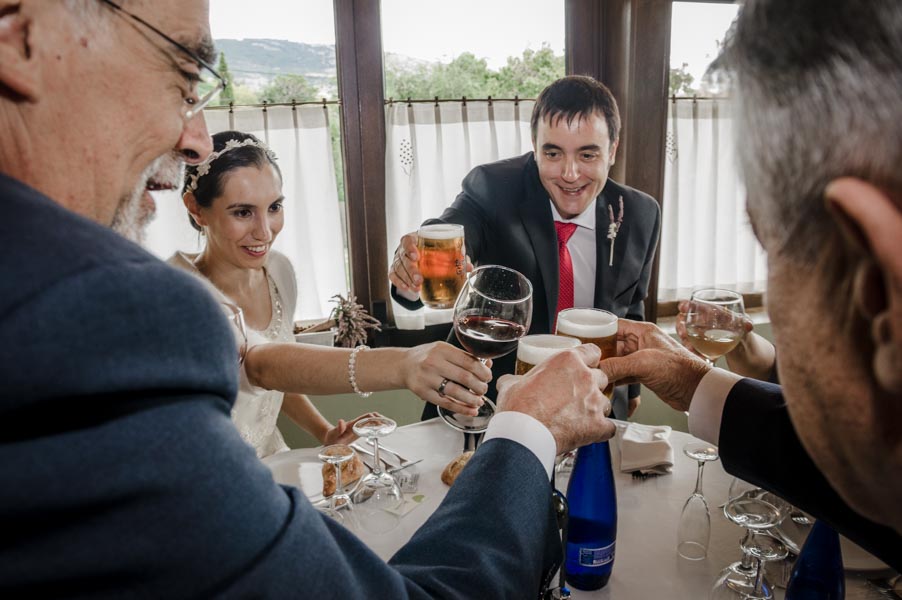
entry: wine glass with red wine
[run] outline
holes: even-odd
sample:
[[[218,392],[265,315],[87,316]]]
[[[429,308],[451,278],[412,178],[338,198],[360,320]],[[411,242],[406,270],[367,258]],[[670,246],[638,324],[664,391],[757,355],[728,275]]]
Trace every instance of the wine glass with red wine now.
[[[515,350],[519,339],[527,333],[531,324],[532,308],[532,285],[526,277],[513,269],[496,265],[485,265],[472,270],[455,303],[453,315],[453,326],[458,340],[466,351],[483,362],[503,356]],[[477,433],[485,431],[489,420],[494,413],[494,405],[487,398],[476,417],[458,414],[439,407],[439,414],[452,427],[466,433]]]

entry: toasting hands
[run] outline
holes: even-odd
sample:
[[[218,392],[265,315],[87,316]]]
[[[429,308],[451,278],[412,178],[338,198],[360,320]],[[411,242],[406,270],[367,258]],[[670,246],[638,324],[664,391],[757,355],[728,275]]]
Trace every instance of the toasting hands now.
[[[573,349],[562,351],[541,363],[524,376],[506,375],[498,380],[498,391],[497,412],[516,411],[530,415],[545,425],[551,432],[557,445],[557,452],[562,453],[587,444],[611,439],[616,431],[615,425],[607,417],[611,409],[610,402],[601,391],[609,384],[606,375],[596,368],[602,353],[595,344],[584,344]]]

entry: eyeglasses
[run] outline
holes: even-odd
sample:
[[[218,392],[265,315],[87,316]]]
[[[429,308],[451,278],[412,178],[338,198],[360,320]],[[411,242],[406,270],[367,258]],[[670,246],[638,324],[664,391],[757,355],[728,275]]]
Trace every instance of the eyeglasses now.
[[[225,80],[212,66],[182,44],[176,41],[140,17],[128,11],[110,0],[99,0],[110,7],[118,13],[142,25],[175,47],[197,65],[198,73],[183,72],[183,76],[190,82],[190,93],[184,97],[183,117],[189,120],[201,112],[225,87]]]

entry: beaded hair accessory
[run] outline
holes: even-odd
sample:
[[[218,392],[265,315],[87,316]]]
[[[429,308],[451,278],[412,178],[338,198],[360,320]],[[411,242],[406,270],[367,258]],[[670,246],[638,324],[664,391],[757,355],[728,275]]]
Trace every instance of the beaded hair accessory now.
[[[238,148],[249,146],[256,147],[264,151],[269,160],[275,162],[276,156],[274,152],[267,146],[263,143],[253,138],[247,138],[241,141],[233,139],[228,140],[222,150],[212,152],[205,161],[201,163],[196,167],[196,171],[188,176],[187,192],[194,192],[197,188],[199,179],[209,173],[212,164],[216,159],[229,152]]]

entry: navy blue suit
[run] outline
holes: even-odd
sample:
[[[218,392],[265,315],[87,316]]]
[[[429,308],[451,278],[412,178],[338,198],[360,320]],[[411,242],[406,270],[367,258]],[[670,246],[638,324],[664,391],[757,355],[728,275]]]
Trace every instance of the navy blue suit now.
[[[553,333],[558,297],[559,265],[557,239],[548,193],[542,185],[533,152],[521,156],[476,167],[463,180],[461,193],[439,218],[424,223],[453,223],[464,225],[466,251],[475,264],[498,264],[517,270],[528,278],[533,286],[533,315],[529,334]],[[660,230],[660,207],[651,196],[608,179],[596,203],[596,274],[594,284],[594,307],[610,311],[622,318],[644,321],[644,306]],[[627,396],[638,397],[640,387],[636,385],[616,388],[613,403],[614,416],[627,419]],[[611,243],[606,237],[609,222],[608,205],[618,214],[620,197],[624,202],[623,221],[614,246],[614,258],[610,260]],[[489,396],[495,398],[494,383],[500,376],[514,371],[515,354],[494,360],[493,375]],[[414,310],[422,306],[420,301],[411,302],[398,295],[392,286],[392,296],[406,308]],[[436,416],[435,405],[426,404],[424,418]],[[448,341],[456,344],[453,331]]]
[[[896,569],[902,571],[902,537],[889,527],[882,526],[861,516],[848,506],[829,484],[802,446],[789,417],[780,386],[751,379],[742,379],[734,385],[724,406],[719,437],[719,452],[725,468],[729,473],[773,492],[817,518],[826,520],[838,531]]]
[[[550,484],[540,462],[524,446],[502,439],[485,443],[434,515],[388,565],[344,528],[316,511],[296,489],[278,486],[234,428],[229,415],[237,385],[235,345],[220,308],[199,283],[110,231],[66,210],[21,183],[0,174],[0,199],[5,209],[0,235],[7,248],[0,258],[0,526],[0,597],[222,597],[399,598],[412,597],[535,598],[543,575],[560,553],[550,501]]]

